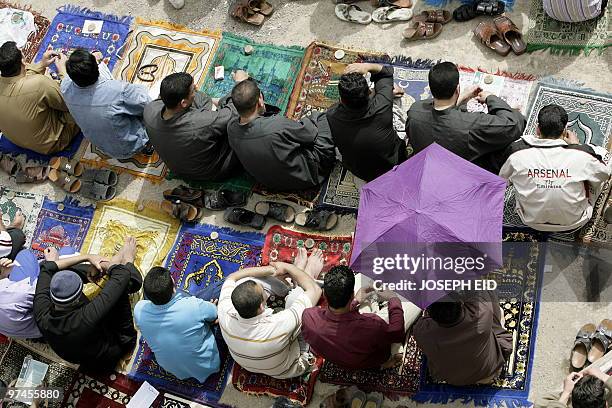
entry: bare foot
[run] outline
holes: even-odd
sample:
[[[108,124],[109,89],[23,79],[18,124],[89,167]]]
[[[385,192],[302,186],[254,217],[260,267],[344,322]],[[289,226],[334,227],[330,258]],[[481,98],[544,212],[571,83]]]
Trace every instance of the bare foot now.
[[[404,95],[404,90],[396,84],[394,84],[393,92],[393,96],[396,98],[401,97]]]
[[[59,254],[58,250],[54,247],[47,247],[44,251],[44,257],[46,261],[57,261],[59,258]]]
[[[123,259],[123,264],[129,263],[133,263],[136,257],[137,249],[137,242],[135,238],[131,236],[126,237],[124,245],[122,249]]]
[[[305,248],[301,247],[302,248],[298,248],[298,252],[293,262],[294,266],[301,270],[304,270],[306,266],[308,259],[307,251]]]
[[[14,228],[21,229],[23,228],[25,222],[25,218],[21,210],[18,210],[15,215],[13,220],[9,226]]]
[[[318,278],[323,268],[324,264],[323,252],[319,248],[315,248],[312,252],[310,256],[307,261],[304,271],[308,274],[314,279]]]

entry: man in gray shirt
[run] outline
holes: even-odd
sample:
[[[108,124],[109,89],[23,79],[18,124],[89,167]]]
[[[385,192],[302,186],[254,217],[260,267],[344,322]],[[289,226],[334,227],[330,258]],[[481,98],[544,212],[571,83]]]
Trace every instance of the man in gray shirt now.
[[[330,128],[324,113],[315,112],[298,122],[266,111],[263,95],[255,81],[249,78],[244,76],[234,78],[239,81],[232,91],[232,101],[240,116],[232,118],[228,125],[229,142],[245,169],[249,173],[260,183],[271,189],[287,191],[305,189],[320,185],[328,175],[335,160],[335,151]]]
[[[444,62],[436,65],[429,71],[429,87],[434,99],[414,102],[407,113],[406,134],[416,154],[431,144],[435,142],[461,157],[497,174],[502,164],[496,157],[511,143],[521,137],[527,122],[520,112],[513,110],[503,99],[475,87],[460,93],[459,80],[459,72],[454,63]],[[464,105],[471,97],[476,97],[478,101],[487,105],[488,113],[467,112]]]
[[[160,89],[160,98],[148,104],[144,111],[144,121],[150,141],[161,158],[172,171],[182,178],[193,180],[216,180],[227,178],[239,166],[239,162],[229,145],[227,137],[227,124],[231,118],[238,115],[227,97],[218,102],[217,111],[213,111],[213,100],[208,96],[196,90],[192,75],[185,73],[174,73],[163,79]]]

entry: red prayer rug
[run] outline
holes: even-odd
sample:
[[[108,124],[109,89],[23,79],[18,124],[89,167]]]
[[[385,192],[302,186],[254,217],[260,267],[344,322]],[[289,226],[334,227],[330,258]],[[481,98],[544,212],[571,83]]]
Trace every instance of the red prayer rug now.
[[[322,357],[317,357],[313,370],[309,373],[303,376],[290,379],[276,379],[263,374],[251,373],[243,368],[235,362],[232,374],[232,382],[235,388],[240,391],[250,395],[266,395],[274,398],[279,397],[285,397],[292,401],[306,406],[311,400],[317,378],[324,361]]]
[[[320,248],[324,254],[325,262],[322,273],[329,271],[333,266],[340,265],[348,265],[351,257],[353,237],[349,236],[327,236],[317,235],[285,229],[286,228],[276,225],[270,228],[266,235],[265,242],[262,254],[262,265],[267,265],[271,262],[278,261],[292,263],[297,253],[298,248],[304,247],[309,251],[314,248]]]

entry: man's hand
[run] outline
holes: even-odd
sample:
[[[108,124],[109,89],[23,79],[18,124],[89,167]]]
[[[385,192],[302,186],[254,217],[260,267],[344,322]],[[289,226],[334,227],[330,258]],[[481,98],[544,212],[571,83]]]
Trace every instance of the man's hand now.
[[[398,296],[395,292],[388,290],[384,290],[386,291],[381,291],[377,293],[380,300],[384,301],[388,301],[393,298],[398,297]]]
[[[65,54],[61,53],[60,52],[54,61],[54,62],[59,74],[62,76],[66,76],[66,63],[68,59],[68,58]]]
[[[580,144],[580,140],[578,138],[577,134],[573,131],[569,129],[565,129],[564,133],[562,134],[562,138],[566,143],[571,144]]]
[[[587,375],[595,377],[599,379],[605,383],[611,377],[604,372],[603,373],[599,367],[594,367],[592,366],[582,371],[581,374],[586,376]]]
[[[53,50],[49,50],[44,53],[40,62],[40,63],[43,67],[47,67],[51,65],[52,63],[56,62],[57,56],[58,58],[59,53]]]
[[[8,268],[12,266],[13,266],[13,261],[8,258],[1,258],[0,261],[0,268]]]
[[[349,65],[344,69],[344,74],[354,73],[358,73],[364,75],[370,72],[373,73],[379,73],[382,69],[382,65],[378,64],[368,63],[354,63]]]
[[[457,102],[458,107],[459,106],[465,103],[469,100],[476,97],[483,91],[481,87],[476,85],[474,85],[469,87],[461,93]]]
[[[243,70],[238,70],[234,72],[231,73],[232,77],[236,83],[241,82],[249,78],[249,73]]]
[[[558,401],[567,404],[570,398],[575,385],[584,375],[581,373],[570,373],[565,379],[563,385],[563,390],[561,395]]]
[[[487,98],[492,95],[492,93],[482,90],[476,95],[476,99],[479,100],[477,101],[484,104],[485,103]]]
[[[355,300],[359,303],[361,304],[371,293],[375,291],[373,287],[369,286],[370,287],[363,287],[359,289],[355,295]]]
[[[93,266],[99,271],[103,271],[104,269],[102,265],[102,264],[111,261],[107,258],[103,257],[99,255],[88,255],[88,260],[91,264]]]
[[[95,58],[97,63],[99,64],[103,59],[103,54],[99,51],[95,51],[91,53]]]

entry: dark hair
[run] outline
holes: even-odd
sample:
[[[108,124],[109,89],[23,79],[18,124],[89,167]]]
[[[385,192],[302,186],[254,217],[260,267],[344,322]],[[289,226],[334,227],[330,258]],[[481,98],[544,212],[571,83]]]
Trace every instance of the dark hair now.
[[[453,96],[459,83],[459,72],[456,65],[451,62],[443,62],[437,64],[431,68],[428,75],[428,79],[430,90],[434,98],[439,99],[448,99]]]
[[[94,84],[99,79],[99,73],[98,64],[94,55],[82,48],[76,48],[71,54],[66,63],[66,71],[71,80],[77,85],[81,87],[86,87]]]
[[[255,80],[247,79],[235,85],[231,94],[232,101],[239,114],[243,116],[253,112],[257,105],[261,92]]]
[[[14,41],[8,41],[0,46],[0,72],[2,77],[12,77],[18,75],[21,71],[21,66],[23,57],[21,52]]]
[[[355,279],[353,271],[347,266],[339,265],[334,267],[325,275],[323,288],[325,296],[330,307],[335,308],[345,307],[349,303],[354,292]]]
[[[596,377],[586,375],[576,383],[572,392],[572,404],[573,408],[606,408],[605,389],[605,383]]]
[[[190,74],[182,72],[174,73],[167,76],[162,80],[160,87],[160,97],[166,108],[172,109],[177,107],[183,99],[187,99],[191,92],[191,87],[193,83],[193,78]]]
[[[153,267],[144,278],[143,288],[146,298],[156,305],[165,305],[171,300],[174,292],[174,283],[169,270],[162,267]]]
[[[428,314],[433,320],[442,325],[449,325],[457,322],[460,318],[463,306],[460,296],[455,292],[451,292],[444,297],[433,303],[427,308]]]
[[[245,319],[251,318],[256,316],[259,308],[263,301],[263,293],[257,290],[258,284],[253,280],[249,279],[237,286],[233,291],[231,297],[232,303],[240,316]]]
[[[538,126],[541,136],[545,138],[560,138],[568,122],[568,115],[563,107],[553,104],[542,107],[538,113]]]
[[[368,105],[369,98],[369,88],[365,77],[359,73],[353,72],[341,76],[338,85],[339,94],[343,104],[350,108],[357,109]]]

